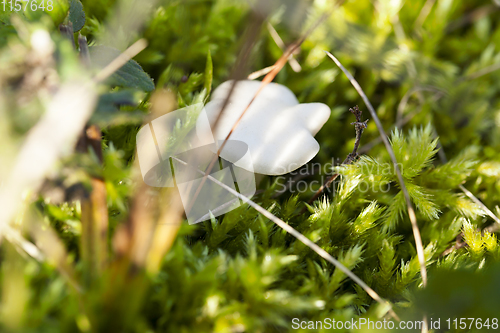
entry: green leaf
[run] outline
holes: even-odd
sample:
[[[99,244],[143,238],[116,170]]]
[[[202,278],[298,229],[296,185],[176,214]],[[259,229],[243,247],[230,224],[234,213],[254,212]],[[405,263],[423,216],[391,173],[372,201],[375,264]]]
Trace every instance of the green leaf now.
[[[73,32],[77,32],[81,30],[85,24],[86,18],[82,3],[78,0],[70,0],[69,16],[69,20],[72,24],[73,28]]]
[[[213,66],[211,54],[210,50],[209,49],[207,56],[207,60],[206,65],[204,78],[205,82],[204,83],[204,87],[206,91],[206,95],[205,99],[208,100],[211,91],[213,78]]]
[[[116,71],[108,80],[108,84],[119,86],[138,89],[148,92],[153,91],[155,87],[153,81],[137,62],[133,60],[129,60],[126,64]],[[118,57],[121,53],[119,50],[106,46],[93,46],[89,48],[91,62],[93,67],[99,69],[103,68],[109,64],[113,60]]]

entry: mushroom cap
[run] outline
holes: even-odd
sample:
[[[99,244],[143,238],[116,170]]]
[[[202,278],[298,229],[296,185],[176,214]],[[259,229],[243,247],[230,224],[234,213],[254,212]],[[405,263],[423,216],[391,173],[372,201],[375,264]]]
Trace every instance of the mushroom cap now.
[[[326,122],[330,116],[331,110],[327,105],[320,103],[306,103],[300,104],[293,93],[285,86],[275,83],[269,83],[258,95],[231,135],[230,140],[242,141],[247,144],[251,159],[240,160],[241,152],[235,151],[234,146],[225,146],[221,152],[221,157],[246,170],[268,175],[282,175],[297,169],[311,160],[319,152],[319,145],[314,136]],[[213,127],[232,85],[232,81],[227,81],[220,85],[213,93],[211,101],[205,106],[206,113],[211,130],[207,128],[206,120],[198,119],[196,129],[198,135],[202,141],[214,140],[220,144],[227,136],[236,122],[259,89],[262,82],[258,81],[243,80],[238,82],[222,115],[216,128]]]

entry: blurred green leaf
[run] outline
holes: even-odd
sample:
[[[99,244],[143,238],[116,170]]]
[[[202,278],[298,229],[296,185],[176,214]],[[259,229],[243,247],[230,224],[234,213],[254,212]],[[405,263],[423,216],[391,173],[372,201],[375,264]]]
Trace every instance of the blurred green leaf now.
[[[73,32],[77,32],[81,30],[85,24],[86,18],[82,3],[78,0],[70,0],[69,16],[69,20],[72,24],[73,28]]]
[[[108,80],[109,84],[119,86],[139,89],[148,92],[153,91],[155,87],[153,81],[147,73],[142,68],[138,63],[133,60],[129,60],[126,64],[116,71]],[[113,60],[119,56],[121,52],[118,50],[110,47],[99,45],[101,46],[93,46],[89,47],[90,55],[93,67],[100,69],[105,67]]]

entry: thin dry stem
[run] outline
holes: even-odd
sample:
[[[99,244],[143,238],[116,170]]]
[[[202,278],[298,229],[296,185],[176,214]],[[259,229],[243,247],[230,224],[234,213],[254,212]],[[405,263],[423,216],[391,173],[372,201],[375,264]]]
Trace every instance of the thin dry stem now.
[[[248,75],[247,79],[252,80],[254,80],[262,76],[267,74],[273,70],[275,66],[273,65],[271,66],[269,66],[262,69],[254,72],[249,75]]]
[[[471,192],[462,185],[459,185],[459,187],[466,196],[467,196],[474,202],[482,208],[485,213],[493,219],[496,223],[500,224],[500,219],[483,203]]]
[[[247,36],[244,40],[245,42],[240,52],[239,52],[237,61],[231,75],[233,81],[227,96],[212,127],[213,132],[216,132],[221,118],[224,113],[239,80],[243,79],[242,75],[246,70],[249,59],[249,55],[258,38],[260,29],[264,19],[255,13],[250,25],[245,34]],[[206,181],[206,177],[203,178],[195,193],[193,200],[190,206],[186,207],[186,213],[189,213],[201,190]],[[210,173],[218,159],[220,153],[220,149],[215,157],[212,160],[206,170],[207,175]],[[222,147],[225,145],[226,141],[224,141]]]
[[[67,153],[74,144],[81,130],[89,119],[97,100],[97,95],[92,84],[85,80],[68,82],[61,86],[58,92],[49,104],[45,113],[38,123],[30,130],[16,158],[15,164],[3,188],[0,189],[0,237],[4,227],[8,225],[19,207],[23,191],[27,189],[38,190],[44,178],[59,158]],[[68,113],[69,108],[72,112]]]
[[[39,262],[45,262],[45,257],[36,245],[25,239],[18,230],[14,229],[10,226],[6,226],[4,231],[6,239],[10,242],[16,245],[34,259]]]
[[[380,134],[393,163],[398,178],[399,184],[404,195],[415,241],[417,253],[419,261],[423,285],[425,287],[427,284],[427,276],[425,255],[422,241],[414,209],[401,172],[393,150],[386,135],[383,127],[378,117],[374,108],[359,84],[350,73],[339,61],[339,60],[330,53],[326,51],[326,53],[346,75],[365,103],[372,117],[376,124]]]

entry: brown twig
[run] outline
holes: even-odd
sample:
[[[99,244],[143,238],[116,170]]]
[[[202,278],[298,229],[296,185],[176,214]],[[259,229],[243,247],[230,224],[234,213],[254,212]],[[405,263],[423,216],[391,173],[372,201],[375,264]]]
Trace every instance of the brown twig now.
[[[356,118],[356,122],[350,124],[355,126],[356,138],[353,150],[346,158],[342,163],[342,165],[354,163],[358,156],[358,151],[363,131],[367,127],[367,123],[369,119],[362,121],[362,112],[357,105],[353,108],[350,108],[349,111],[353,113]],[[309,201],[308,203],[310,204],[316,200],[323,192],[327,188],[328,188],[334,180],[339,176],[336,172],[326,180],[326,181]]]
[[[207,177],[213,169],[214,166],[217,162],[222,150],[245,114],[263,89],[272,81],[285,65],[289,58],[300,46],[311,33],[339,6],[346,0],[342,0],[335,3],[331,10],[323,15],[300,39],[291,44],[283,54],[277,61],[272,69],[264,78],[259,88],[231,129],[206,170],[203,178],[198,186],[190,205],[186,209],[186,213],[189,213],[206,181]],[[214,131],[216,131],[217,124],[226,106],[229,102],[229,99],[238,81],[234,81],[224,103],[214,126]]]

